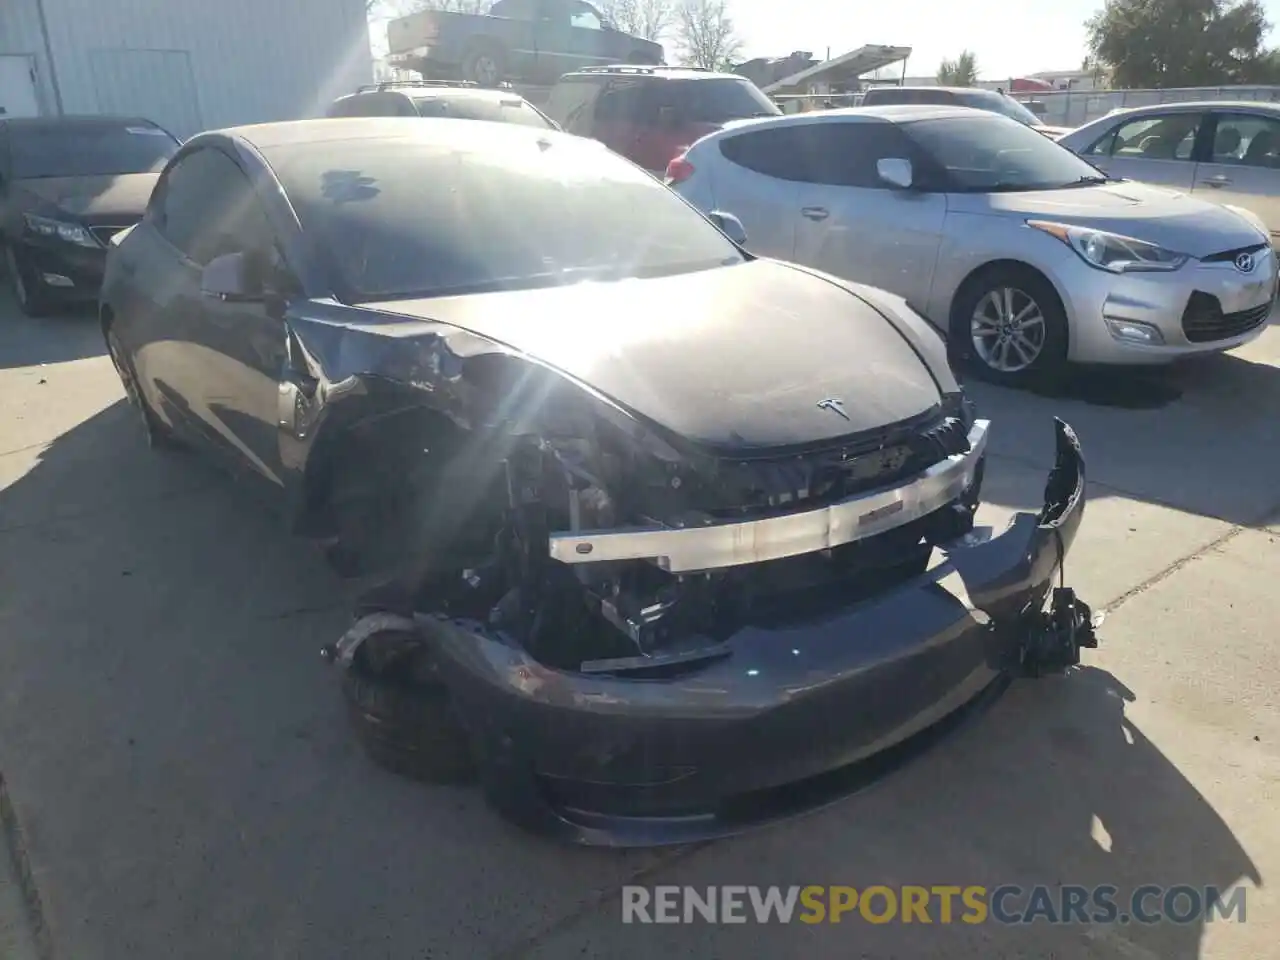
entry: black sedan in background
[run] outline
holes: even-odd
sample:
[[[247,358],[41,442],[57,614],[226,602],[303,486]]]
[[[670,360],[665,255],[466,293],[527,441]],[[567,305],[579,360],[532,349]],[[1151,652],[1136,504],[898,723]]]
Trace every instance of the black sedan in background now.
[[[331,118],[380,117],[401,117],[448,118],[520,124],[541,129],[560,129],[555,123],[523,97],[509,89],[492,90],[461,82],[431,81],[394,81],[362,87],[354,93],[339,98],[329,107],[325,115]]]
[[[973,532],[989,433],[954,381],[940,337],[900,299],[789,264],[755,258],[730,239],[742,226],[723,214],[702,215],[646,173],[594,141],[515,125],[452,120],[334,119],[242,127],[193,138],[165,170],[145,219],[116,242],[107,263],[101,317],[111,357],[150,437],[200,448],[276,497],[292,527],[333,544],[347,571],[383,572],[351,630],[326,651],[342,668],[349,711],[365,747],[382,764],[433,782],[479,774],[490,802],[519,822],[579,842],[631,845],[682,841],[725,833],[826,802],[851,790],[997,693],[1010,670],[1074,663],[1089,626],[1067,589],[1042,612],[1084,512],[1084,466],[1077,441],[1063,423],[1044,505],[992,538]]]
[[[98,116],[0,119],[0,241],[7,274],[17,302],[27,315],[40,316],[61,303],[93,301],[98,294],[109,237],[140,220],[160,171],[181,145],[174,137],[150,121],[141,118]]]

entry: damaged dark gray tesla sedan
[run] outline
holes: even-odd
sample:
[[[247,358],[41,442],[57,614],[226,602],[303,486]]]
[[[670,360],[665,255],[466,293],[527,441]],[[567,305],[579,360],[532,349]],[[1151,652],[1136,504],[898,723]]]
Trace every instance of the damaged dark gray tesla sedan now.
[[[1062,582],[1062,566],[1084,512],[1084,466],[1076,436],[1060,421],[1044,505],[993,536],[974,528],[989,428],[963,397],[938,336],[900,299],[793,265],[755,258],[731,241],[733,218],[707,219],[645,173],[592,141],[510,125],[355,118],[266,125],[204,134],[187,143],[164,173],[144,221],[113,245],[100,312],[112,359],[151,439],[204,448],[276,496],[294,530],[323,541],[348,572],[383,572],[346,635],[325,650],[342,668],[350,713],[364,745],[382,764],[432,782],[478,776],[491,803],[520,824],[580,843],[643,845],[713,837],[815,807],[849,793],[917,751],[998,693],[1011,675],[1065,668],[1094,642],[1090,612]]]

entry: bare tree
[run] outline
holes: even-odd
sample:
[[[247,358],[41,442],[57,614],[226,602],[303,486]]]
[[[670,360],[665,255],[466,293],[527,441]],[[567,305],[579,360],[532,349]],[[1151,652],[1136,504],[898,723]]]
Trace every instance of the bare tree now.
[[[709,69],[726,69],[740,52],[743,44],[727,11],[727,0],[679,0],[675,20],[680,57],[685,63]]]
[[[601,11],[616,28],[628,34],[652,41],[659,42],[673,25],[676,11],[676,0],[601,0],[598,5]]]

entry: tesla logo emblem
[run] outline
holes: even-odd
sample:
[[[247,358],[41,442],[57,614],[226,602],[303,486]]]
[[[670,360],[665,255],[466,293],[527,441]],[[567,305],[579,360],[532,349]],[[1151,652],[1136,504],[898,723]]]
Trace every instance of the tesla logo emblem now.
[[[1253,255],[1247,251],[1236,256],[1234,260],[1234,265],[1237,270],[1243,273],[1250,273],[1254,269],[1255,263]]]
[[[827,398],[818,402],[816,406],[821,409],[829,410],[836,413],[846,420],[852,419],[843,411],[843,401],[837,398]]]

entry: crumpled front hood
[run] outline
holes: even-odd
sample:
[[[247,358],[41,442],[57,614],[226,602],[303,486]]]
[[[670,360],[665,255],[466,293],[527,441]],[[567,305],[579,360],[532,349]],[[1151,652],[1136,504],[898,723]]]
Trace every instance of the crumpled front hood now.
[[[1039,219],[1079,225],[1129,236],[1198,258],[1268,241],[1252,224],[1238,214],[1222,206],[1161,187],[1127,181],[1119,183],[1023,193],[957,194],[949,195],[949,210],[977,214],[996,214],[1025,219]]]
[[[703,447],[743,452],[810,443],[854,435],[919,416],[940,401],[938,384],[907,337],[879,309],[839,284],[784,263],[761,260],[667,278],[569,286],[549,289],[366,304],[368,308],[448,324],[512,348],[566,374],[640,416]]]
[[[116,216],[138,218],[144,213],[153,189],[159,178],[159,173],[144,173],[107,176],[39,178],[14,181],[16,187],[35,195],[63,212],[79,217],[99,218]]]

